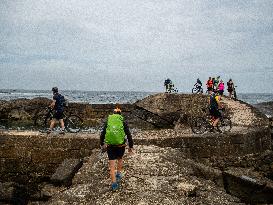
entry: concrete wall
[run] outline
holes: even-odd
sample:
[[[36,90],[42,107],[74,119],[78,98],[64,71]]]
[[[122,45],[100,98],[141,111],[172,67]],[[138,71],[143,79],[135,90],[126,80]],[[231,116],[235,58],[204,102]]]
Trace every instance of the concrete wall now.
[[[27,136],[0,134],[0,181],[11,181],[24,182],[32,175],[33,177],[38,176],[50,176],[55,171],[59,164],[63,162],[64,159],[71,158],[84,158],[85,156],[89,156],[94,148],[99,146],[98,139],[78,137],[65,137]]]
[[[21,136],[1,134],[0,137],[0,181],[10,181],[8,180],[24,181],[30,175],[44,176],[51,175],[63,160],[69,158],[83,158],[90,155],[93,149],[99,147],[99,135],[89,135],[85,137],[81,136],[60,137],[34,136]],[[134,139],[135,144],[155,145],[163,147],[167,147],[180,148],[185,157],[199,159],[225,158],[236,157],[256,153],[261,153],[271,148],[271,135],[268,128],[261,128],[238,134],[214,134],[187,136],[176,136],[175,138],[147,139]]]

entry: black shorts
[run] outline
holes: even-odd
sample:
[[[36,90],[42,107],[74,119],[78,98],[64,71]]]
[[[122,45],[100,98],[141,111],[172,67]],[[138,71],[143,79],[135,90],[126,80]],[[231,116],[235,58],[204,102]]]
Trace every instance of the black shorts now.
[[[221,96],[223,95],[224,90],[220,90],[218,91]]]
[[[114,146],[108,145],[107,148],[107,152],[109,160],[113,160],[120,159],[122,158],[125,152],[125,146]]]
[[[208,87],[207,90],[209,91],[213,91],[213,88],[212,87]]]
[[[217,119],[221,117],[221,112],[217,109],[210,109],[210,115]]]
[[[228,92],[232,93],[231,92],[234,90],[232,88],[228,88]]]
[[[55,113],[54,111],[53,118],[57,120],[63,119],[63,112],[60,112],[56,111]]]

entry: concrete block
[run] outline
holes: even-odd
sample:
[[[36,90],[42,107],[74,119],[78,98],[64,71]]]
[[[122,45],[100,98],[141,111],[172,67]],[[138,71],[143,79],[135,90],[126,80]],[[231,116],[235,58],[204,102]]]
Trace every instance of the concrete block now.
[[[83,161],[79,159],[67,159],[63,161],[63,162],[57,169],[53,175],[51,176],[50,180],[54,185],[58,185],[58,186],[62,185],[69,186],[72,184],[72,180],[77,171],[79,170],[83,163]]]

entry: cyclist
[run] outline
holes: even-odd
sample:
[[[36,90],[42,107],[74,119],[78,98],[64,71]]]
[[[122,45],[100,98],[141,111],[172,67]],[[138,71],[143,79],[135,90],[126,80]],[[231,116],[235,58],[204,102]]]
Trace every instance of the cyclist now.
[[[167,93],[171,91],[171,89],[172,85],[173,85],[171,80],[168,78],[167,78],[164,83],[164,84],[166,91],[165,92]]]
[[[213,90],[213,81],[211,77],[210,76],[206,84],[207,86],[207,90],[208,92]]]
[[[123,156],[125,151],[126,143],[126,135],[128,140],[129,148],[129,153],[131,154],[133,150],[133,142],[131,134],[127,124],[124,120],[123,116],[121,114],[121,109],[117,105],[113,114],[109,115],[107,121],[104,125],[103,129],[100,136],[100,144],[102,149],[107,151],[109,162],[110,177],[112,182],[111,187],[112,190],[115,191],[119,188],[119,183],[122,177],[123,165]],[[115,164],[117,160],[117,171],[115,174]]]
[[[213,126],[211,131],[213,131],[214,133],[215,129],[214,128],[216,127],[218,122],[219,122],[221,115],[220,111],[219,110],[222,106],[220,102],[220,96],[216,95],[211,89],[209,92],[210,97],[209,95],[209,111],[213,121],[212,127]]]
[[[58,120],[60,122],[61,128],[60,134],[64,134],[64,129],[65,129],[63,117],[64,105],[65,100],[64,99],[64,95],[63,97],[60,93],[59,95],[58,89],[57,87],[53,87],[52,89],[53,95],[53,100],[49,107],[54,110],[53,118],[50,124],[50,128],[48,129],[47,133],[50,134],[55,125],[56,121]]]
[[[228,83],[227,81],[227,86],[228,88],[227,89],[229,93],[229,97],[230,99],[234,90],[234,84],[232,80],[233,79],[229,79]]]
[[[194,86],[199,90],[197,91],[198,93],[201,92],[202,87],[202,83],[198,77],[197,80],[197,81]]]

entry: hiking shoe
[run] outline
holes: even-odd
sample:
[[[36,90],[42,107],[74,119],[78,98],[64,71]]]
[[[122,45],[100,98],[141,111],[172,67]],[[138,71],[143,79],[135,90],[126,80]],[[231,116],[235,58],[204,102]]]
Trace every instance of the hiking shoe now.
[[[46,133],[49,134],[52,132],[51,128],[50,130],[49,128]]]
[[[112,183],[111,187],[112,191],[118,191],[116,190],[120,187],[119,186],[117,182],[113,182],[115,183]]]
[[[116,180],[118,184],[121,180],[123,176],[124,175],[120,172],[117,172],[116,175]]]
[[[64,134],[63,135],[66,133],[64,132],[66,131],[62,130],[61,129],[60,134]]]

